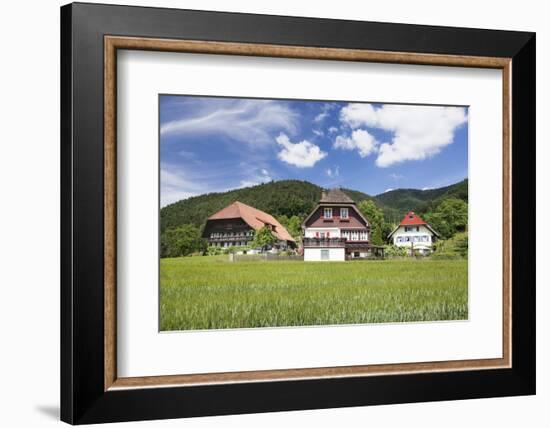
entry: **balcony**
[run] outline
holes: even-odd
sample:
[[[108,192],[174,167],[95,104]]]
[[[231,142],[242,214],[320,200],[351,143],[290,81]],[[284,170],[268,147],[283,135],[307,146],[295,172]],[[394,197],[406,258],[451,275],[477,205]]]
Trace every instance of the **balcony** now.
[[[321,247],[326,248],[344,248],[347,242],[345,238],[303,238],[303,244],[304,248],[317,248]]]
[[[229,236],[212,238],[210,237],[206,238],[209,242],[213,243],[217,243],[241,241],[251,241],[255,238],[254,237],[253,235],[248,235],[244,236]]]

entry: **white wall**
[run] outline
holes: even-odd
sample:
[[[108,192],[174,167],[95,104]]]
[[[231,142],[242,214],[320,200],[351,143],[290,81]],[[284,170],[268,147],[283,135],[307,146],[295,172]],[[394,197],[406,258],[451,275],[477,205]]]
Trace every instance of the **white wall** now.
[[[3,351],[0,355],[2,375],[2,425],[10,427],[58,427],[59,383],[59,51],[59,5],[65,2],[54,0],[30,0],[23,2],[5,2],[2,11],[2,64],[0,84],[2,123],[0,130],[0,177],[3,207],[0,211],[0,231],[2,238],[0,280],[0,317]],[[323,1],[312,2],[289,0],[254,2],[243,0],[119,0],[119,3],[158,6],[379,21],[537,31],[538,123],[537,137],[538,187],[537,217],[541,228],[545,212],[550,211],[549,196],[542,183],[550,184],[550,145],[543,143],[550,140],[550,133],[544,119],[550,116],[548,103],[550,86],[549,74],[550,31],[546,3],[538,0],[484,2],[469,0],[449,4],[434,0],[423,1],[395,0],[391,2]],[[550,312],[543,310],[550,297],[548,286],[550,249],[539,239],[537,245],[538,275],[538,396],[522,397],[291,412],[121,424],[125,427],[235,427],[242,428],[294,426],[335,427],[394,426],[463,428],[488,425],[503,428],[522,426],[545,426],[548,422],[547,406],[550,401],[550,369],[547,363],[550,357]]]
[[[340,229],[338,228],[306,228],[305,233],[305,237],[309,238],[313,238],[316,237],[316,233],[320,233],[318,234],[325,233],[325,238],[327,231],[330,235],[329,238],[339,238],[340,236]]]
[[[323,260],[321,254],[321,250],[328,250],[329,254],[328,261],[345,261],[345,248],[330,248],[326,249],[316,248],[304,248],[304,261],[326,261],[328,260]]]
[[[392,239],[395,246],[406,246],[410,247],[411,242],[398,242],[397,238],[400,237],[429,236],[429,241],[424,241],[414,242],[415,245],[428,246],[432,246],[432,237],[433,233],[424,225],[417,226],[411,226],[414,230],[405,231],[405,226],[399,226],[398,230],[392,235]],[[416,227],[420,228],[416,231]]]

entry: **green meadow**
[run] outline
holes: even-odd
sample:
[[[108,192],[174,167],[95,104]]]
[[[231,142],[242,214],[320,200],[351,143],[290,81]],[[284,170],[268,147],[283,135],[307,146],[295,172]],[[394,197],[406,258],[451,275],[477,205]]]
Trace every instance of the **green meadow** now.
[[[347,324],[449,320],[463,320],[468,318],[468,275],[467,260],[396,259],[392,260],[331,262],[275,261],[250,261],[228,262],[228,256],[188,257],[160,259],[160,330],[184,330]]]

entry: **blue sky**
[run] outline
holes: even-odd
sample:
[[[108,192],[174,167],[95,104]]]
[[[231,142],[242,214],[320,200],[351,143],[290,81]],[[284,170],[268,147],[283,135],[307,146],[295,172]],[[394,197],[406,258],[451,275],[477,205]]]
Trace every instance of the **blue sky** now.
[[[345,187],[375,195],[396,188],[433,188],[452,184],[467,177],[468,153],[468,108],[454,107],[319,101],[283,100],[160,95],[160,133],[161,205],[166,205],[191,196],[240,188],[274,180],[293,179],[306,180],[323,187]]]

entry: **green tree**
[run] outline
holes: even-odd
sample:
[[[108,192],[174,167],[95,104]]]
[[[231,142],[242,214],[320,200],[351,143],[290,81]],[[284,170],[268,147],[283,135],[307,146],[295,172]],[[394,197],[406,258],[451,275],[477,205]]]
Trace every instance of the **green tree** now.
[[[435,245],[435,250],[432,257],[445,259],[448,258],[466,258],[468,255],[468,232],[458,232],[451,239],[437,241]]]
[[[202,239],[200,231],[198,228],[190,224],[186,224],[181,226],[167,230],[161,234],[161,257],[175,257],[186,256],[194,252],[205,251],[206,249],[206,242]]]
[[[284,215],[281,215],[277,217],[277,219],[281,225],[288,229],[289,220],[288,216]]]
[[[448,239],[458,232],[463,232],[467,230],[468,220],[468,204],[462,200],[454,198],[444,199],[432,212],[427,213],[423,218],[438,232],[442,239]]]
[[[297,243],[300,243],[302,238],[302,218],[296,215],[289,218],[285,215],[281,215],[277,219],[282,226],[284,226]]]
[[[295,240],[297,243],[301,242],[302,236],[302,230],[301,223],[302,225],[302,220],[300,217],[296,216],[292,216],[289,220],[287,229],[290,234]]]
[[[277,241],[276,237],[274,236],[269,227],[265,226],[260,229],[256,230],[252,245],[253,248],[262,248],[263,251],[269,246],[274,245]]]
[[[375,245],[383,245],[385,237],[382,232],[385,230],[385,222],[383,212],[375,203],[370,200],[364,200],[359,203],[358,207],[361,213],[369,220],[371,227],[371,233],[370,242]]]

